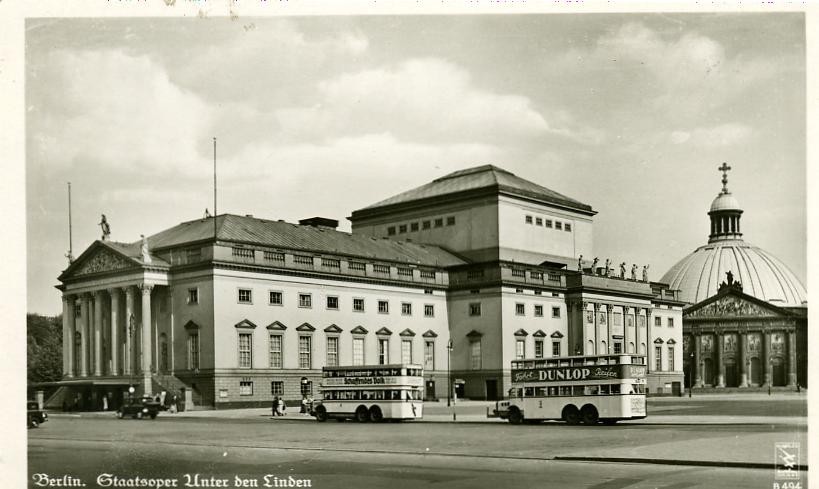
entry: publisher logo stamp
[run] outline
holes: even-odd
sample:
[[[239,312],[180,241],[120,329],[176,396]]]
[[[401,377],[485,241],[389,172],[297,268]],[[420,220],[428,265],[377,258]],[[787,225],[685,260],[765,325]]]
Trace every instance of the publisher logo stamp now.
[[[799,480],[800,442],[776,442],[774,447],[775,452],[774,456],[775,460],[775,479],[780,480]]]

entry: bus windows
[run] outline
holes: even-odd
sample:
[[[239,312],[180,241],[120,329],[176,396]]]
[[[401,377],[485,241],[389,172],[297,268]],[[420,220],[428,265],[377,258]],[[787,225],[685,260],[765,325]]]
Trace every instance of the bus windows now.
[[[570,386],[560,386],[559,388],[559,392],[561,396],[568,396],[572,395],[572,387]]]
[[[524,392],[524,397],[534,397],[534,388],[532,387],[525,387]]]
[[[609,385],[605,384],[606,385],[601,385],[600,388],[599,394],[602,395],[609,395],[610,391],[609,389]]]
[[[573,395],[578,396],[580,396],[584,395],[584,386],[580,385],[575,385],[577,386],[572,386],[573,391]]]
[[[548,392],[550,397],[553,396],[558,396],[558,388],[554,386],[550,387],[548,387]]]
[[[592,395],[596,393],[597,392],[593,392],[593,390],[596,390],[596,386],[588,385],[582,387],[584,387],[584,390],[583,395]]]
[[[536,389],[536,396],[539,397],[547,397],[547,388],[545,387],[539,387],[537,388]]]
[[[610,394],[620,394],[620,385],[618,384],[614,384],[610,385]]]

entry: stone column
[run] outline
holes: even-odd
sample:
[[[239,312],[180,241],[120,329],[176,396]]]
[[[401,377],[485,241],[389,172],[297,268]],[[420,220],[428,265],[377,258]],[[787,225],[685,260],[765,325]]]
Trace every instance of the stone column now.
[[[797,383],[796,347],[796,331],[791,331],[786,334],[788,334],[788,387],[795,388]]]
[[[119,362],[119,351],[120,347],[119,332],[121,327],[119,321],[120,312],[119,311],[119,290],[115,288],[108,289],[111,301],[110,338],[111,374],[112,375],[116,376],[120,374]]]
[[[80,352],[80,376],[84,377],[88,377],[88,352],[89,340],[88,333],[89,329],[90,307],[90,296],[87,294],[83,294],[81,301],[81,323],[80,327],[81,331]]]
[[[102,325],[102,291],[95,291],[94,294],[94,376],[102,376],[102,355],[101,351],[102,343],[101,333]]]
[[[72,295],[73,296],[68,296],[68,312],[67,323],[68,327],[67,336],[67,343],[64,343],[63,351],[67,358],[67,365],[68,367],[67,376],[72,379],[76,374],[75,369],[75,358],[77,353],[75,350],[75,336],[76,326],[75,322],[76,314],[76,297]]]
[[[771,338],[771,334],[768,330],[764,334],[763,344],[764,348],[764,355],[762,360],[765,362],[765,368],[764,383],[768,386],[772,386],[772,359]]]
[[[640,340],[639,333],[639,323],[640,323],[639,319],[641,316],[642,308],[635,308],[634,321],[635,334],[634,337],[635,349],[634,353],[639,354],[640,343],[639,338]]]
[[[737,333],[739,344],[740,362],[740,380],[739,387],[749,387],[748,378],[748,361],[749,361],[747,345],[748,337],[748,333]]]
[[[717,387],[724,388],[725,386],[724,346],[724,334],[720,332],[717,335],[717,346],[716,344],[717,356],[716,363],[718,375],[717,380]]]
[[[645,340],[646,346],[645,354],[646,364],[646,369],[647,373],[651,373],[650,349],[652,334],[651,336],[652,318],[652,308],[646,308],[646,327],[647,331]],[[638,351],[640,346],[638,344]]]
[[[131,285],[122,288],[126,296],[125,325],[125,346],[124,369],[124,375],[128,376],[132,374],[133,370],[133,337],[136,333],[136,327],[134,311],[134,289]]]
[[[612,341],[613,341],[612,326],[612,304],[606,304],[606,311],[607,319],[606,323],[607,329],[607,352],[604,352],[604,354],[611,354],[613,350]]]
[[[597,303],[592,303],[593,309],[593,315],[594,337],[594,347],[593,354],[597,355],[600,347],[599,344],[599,333],[598,329],[599,327],[598,318],[598,314],[600,305]]]
[[[70,354],[69,351],[71,345],[70,334],[69,318],[73,312],[73,308],[70,307],[71,301],[70,303],[71,297],[67,295],[62,295],[62,301],[63,305],[62,324],[62,377],[69,377]]]
[[[144,283],[140,285],[142,294],[142,322],[140,330],[141,334],[141,370],[142,372],[144,395],[152,395],[151,363],[152,359],[151,338],[151,293],[154,286],[150,284]]]
[[[701,333],[694,333],[695,346],[694,351],[694,377],[692,380],[695,386],[699,387],[703,387],[703,382],[701,364],[701,354],[702,340]]]

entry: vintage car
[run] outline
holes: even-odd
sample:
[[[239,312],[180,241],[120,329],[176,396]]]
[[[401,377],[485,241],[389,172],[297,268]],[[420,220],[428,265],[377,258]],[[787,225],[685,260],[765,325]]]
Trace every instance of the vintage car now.
[[[122,419],[127,416],[138,419],[149,417],[155,419],[161,407],[159,403],[149,396],[145,396],[141,398],[129,398],[125,400],[122,406],[118,409],[116,414],[119,419]]]
[[[46,412],[40,410],[38,403],[35,401],[27,401],[27,426],[30,428],[37,428],[41,424],[48,421],[48,416]]]

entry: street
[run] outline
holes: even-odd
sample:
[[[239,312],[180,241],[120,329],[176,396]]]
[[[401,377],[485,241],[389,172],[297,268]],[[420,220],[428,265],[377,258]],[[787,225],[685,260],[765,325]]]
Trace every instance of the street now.
[[[421,422],[366,424],[330,422],[322,423],[295,414],[271,420],[261,409],[237,418],[216,416],[241,414],[212,412],[193,417],[164,414],[153,420],[118,420],[108,413],[95,413],[89,416],[56,414],[43,428],[29,431],[29,485],[36,488],[37,473],[83,483],[88,487],[138,487],[135,477],[168,479],[179,487],[269,487],[304,487],[308,480],[311,487],[415,487],[434,484],[440,487],[575,487],[579,488],[718,487],[772,487],[775,442],[800,442],[802,463],[807,461],[806,424],[798,422],[804,401],[793,399],[774,401],[754,400],[726,402],[718,400],[652,400],[654,415],[641,422],[629,422],[610,427],[569,426],[559,423],[515,426],[502,422]],[[727,416],[710,416],[714,406],[743,413],[749,418],[764,416],[775,422],[737,424],[742,418],[734,416],[733,423],[714,422]],[[458,406],[460,419],[467,418],[481,406]],[[676,422],[681,415],[699,422]],[[592,461],[559,460],[586,457]],[[605,459],[628,459],[612,464]],[[430,418],[439,407],[432,404]]]

